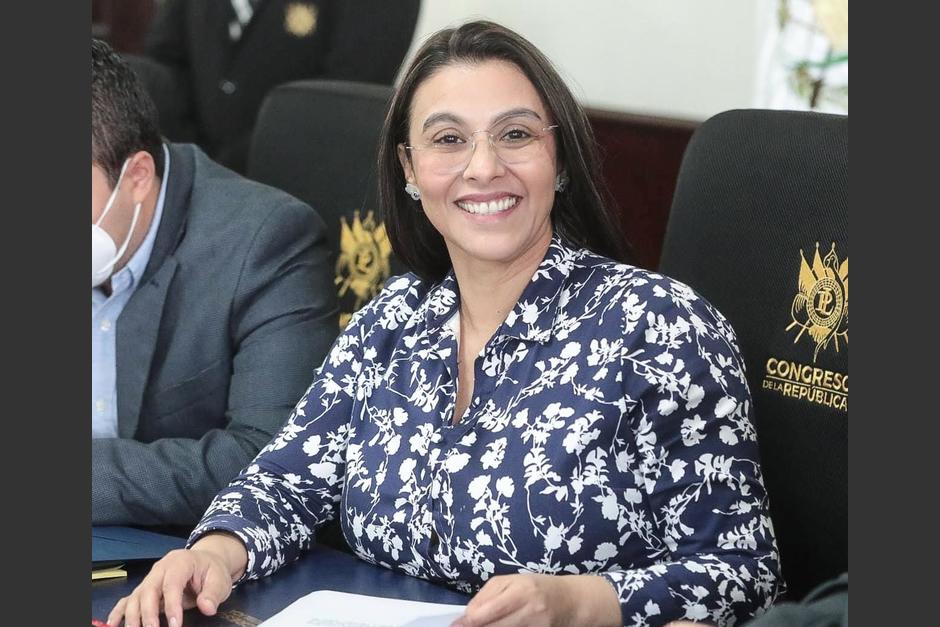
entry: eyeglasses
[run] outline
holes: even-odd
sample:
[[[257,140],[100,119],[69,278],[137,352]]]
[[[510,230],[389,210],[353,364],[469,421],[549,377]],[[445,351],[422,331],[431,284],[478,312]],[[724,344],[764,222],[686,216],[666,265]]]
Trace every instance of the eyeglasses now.
[[[441,174],[449,174],[463,171],[470,162],[476,147],[476,134],[485,133],[496,156],[503,164],[512,165],[530,161],[538,155],[540,147],[539,141],[559,125],[552,125],[534,129],[526,123],[502,121],[489,129],[478,130],[465,134],[452,128],[438,132],[421,145],[404,145],[405,149],[420,155],[420,162],[433,172]]]

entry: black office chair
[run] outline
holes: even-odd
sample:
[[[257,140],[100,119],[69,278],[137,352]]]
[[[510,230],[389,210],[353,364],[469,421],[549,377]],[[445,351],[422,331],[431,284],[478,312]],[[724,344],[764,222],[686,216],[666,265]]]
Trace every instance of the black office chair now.
[[[385,229],[377,213],[376,162],[379,137],[386,110],[393,90],[388,86],[342,81],[308,80],[284,84],[271,91],[261,108],[253,135],[248,164],[248,177],[279,188],[309,203],[324,218],[332,238],[341,316],[340,325],[344,327],[352,313],[371,299],[380,290],[387,277],[405,271],[393,257]]]
[[[786,111],[738,110],[720,114],[706,121],[695,133],[683,158],[666,234],[659,270],[697,289],[729,319],[740,341],[754,403],[753,409],[770,507],[781,555],[781,568],[792,599],[801,599],[813,586],[848,570],[847,454],[848,450],[848,208],[847,204],[848,116]]]

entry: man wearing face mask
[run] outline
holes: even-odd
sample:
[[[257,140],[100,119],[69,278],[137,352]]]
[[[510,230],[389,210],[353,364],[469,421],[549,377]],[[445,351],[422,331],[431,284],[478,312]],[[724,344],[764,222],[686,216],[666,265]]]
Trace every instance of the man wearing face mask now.
[[[193,525],[210,501],[282,426],[336,334],[336,306],[324,223],[309,206],[278,190],[247,180],[213,162],[193,144],[164,144],[158,132],[154,107],[132,71],[105,43],[92,40],[92,524]]]

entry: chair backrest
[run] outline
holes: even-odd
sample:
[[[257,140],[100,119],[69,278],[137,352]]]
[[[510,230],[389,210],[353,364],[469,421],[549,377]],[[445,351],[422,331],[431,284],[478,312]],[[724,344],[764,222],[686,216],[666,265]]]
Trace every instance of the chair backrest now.
[[[813,586],[848,569],[848,419],[848,209],[847,204],[848,116],[786,111],[738,110],[722,113],[706,121],[693,136],[682,162],[666,234],[659,270],[694,287],[726,316],[736,331],[742,349],[754,403],[753,410],[772,518],[780,549],[782,572],[792,598],[800,598]]]
[[[377,213],[376,165],[378,141],[385,114],[393,89],[389,86],[344,81],[304,80],[281,85],[271,91],[260,109],[252,140],[248,163],[248,177],[279,188],[312,205],[326,222],[331,239],[341,315],[339,324],[344,327],[351,314],[374,296],[390,275],[401,273],[402,269],[392,255],[385,229]]]
[[[134,72],[150,96],[156,108],[160,132],[173,142],[196,142],[197,135],[190,109],[191,105],[185,94],[187,90],[180,82],[180,75],[169,67],[145,56],[130,53],[121,55],[123,59]]]

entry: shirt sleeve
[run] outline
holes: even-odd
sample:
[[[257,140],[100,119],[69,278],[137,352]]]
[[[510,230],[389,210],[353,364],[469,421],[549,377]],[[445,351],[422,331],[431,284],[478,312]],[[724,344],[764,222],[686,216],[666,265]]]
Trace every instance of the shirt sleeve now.
[[[313,544],[317,527],[335,518],[344,480],[348,446],[351,436],[349,422],[357,400],[362,400],[363,390],[360,379],[364,348],[388,320],[387,312],[400,310],[409,280],[392,280],[396,288],[388,289],[354,315],[344,332],[337,338],[311,384],[292,412],[286,425],[230,484],[217,495],[190,537],[188,547],[209,531],[226,531],[240,537],[248,552],[248,562],[245,574],[239,581],[266,576],[296,559]]]
[[[752,405],[742,359],[732,330],[722,316],[690,289],[679,283],[664,281],[632,301],[632,307],[625,307],[626,334],[638,337],[638,347],[628,352],[623,374],[627,399],[635,401],[629,411],[627,440],[634,442],[633,474],[638,487],[621,496],[640,505],[654,533],[654,563],[646,568],[623,568],[603,573],[619,595],[623,625],[662,624],[678,618],[724,625],[737,623],[768,608],[782,588],[778,557],[759,461],[756,435],[751,419]]]

